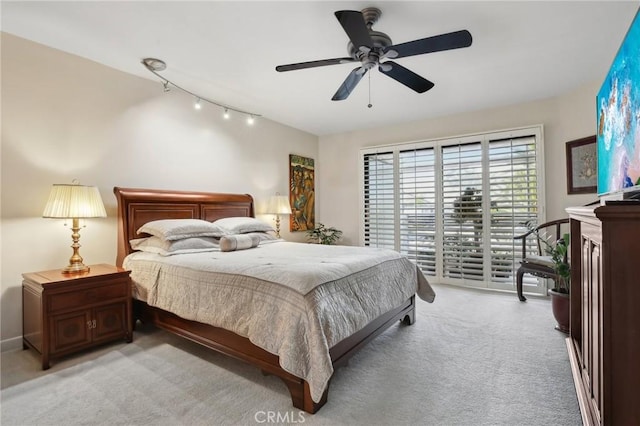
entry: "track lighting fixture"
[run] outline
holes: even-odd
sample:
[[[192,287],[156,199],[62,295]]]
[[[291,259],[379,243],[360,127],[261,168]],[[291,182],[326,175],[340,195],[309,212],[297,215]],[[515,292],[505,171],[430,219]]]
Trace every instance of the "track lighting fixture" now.
[[[224,119],[228,120],[230,118],[230,114],[227,108],[225,108],[223,116]]]
[[[235,112],[247,115],[247,124],[251,125],[254,124],[255,118],[262,115],[242,110],[202,97],[174,83],[157,73],[166,69],[166,63],[160,59],[152,58],[144,58],[141,62],[148,70],[161,79],[164,92],[168,92],[173,87],[193,96],[196,100],[194,108],[199,110],[202,106],[202,101],[223,108],[224,112],[223,116],[225,119],[229,119],[230,115],[229,111],[235,111]]]

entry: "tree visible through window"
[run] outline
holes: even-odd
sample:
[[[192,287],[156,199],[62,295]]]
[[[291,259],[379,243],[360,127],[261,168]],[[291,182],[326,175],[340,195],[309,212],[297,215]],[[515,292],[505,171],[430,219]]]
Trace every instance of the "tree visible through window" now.
[[[368,246],[392,248],[408,256],[429,276],[436,277],[436,281],[482,287],[513,289],[520,252],[514,245],[513,237],[524,232],[526,220],[541,220],[541,182],[539,173],[541,129],[537,127],[511,131],[419,143],[389,146],[382,148],[362,150],[363,180],[363,243]],[[537,279],[530,279],[526,284],[534,287],[538,286]]]

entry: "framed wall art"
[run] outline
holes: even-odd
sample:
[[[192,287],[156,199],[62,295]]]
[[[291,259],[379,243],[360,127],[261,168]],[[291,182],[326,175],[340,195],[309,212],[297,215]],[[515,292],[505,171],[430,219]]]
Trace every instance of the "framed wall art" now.
[[[566,143],[567,179],[567,190],[568,194],[573,194],[596,193],[597,187],[597,164],[596,135],[587,137]]]
[[[290,216],[290,231],[293,232],[310,230],[315,228],[315,182],[314,159],[292,154],[290,154],[290,168],[289,172],[290,182],[290,194],[289,196],[292,213]]]

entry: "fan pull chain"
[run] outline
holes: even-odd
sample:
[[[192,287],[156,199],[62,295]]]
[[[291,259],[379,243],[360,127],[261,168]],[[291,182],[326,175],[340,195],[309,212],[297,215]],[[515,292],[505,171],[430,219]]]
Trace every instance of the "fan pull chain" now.
[[[372,108],[371,97],[371,73],[369,73],[368,78],[369,89],[368,91],[369,99],[368,108]]]

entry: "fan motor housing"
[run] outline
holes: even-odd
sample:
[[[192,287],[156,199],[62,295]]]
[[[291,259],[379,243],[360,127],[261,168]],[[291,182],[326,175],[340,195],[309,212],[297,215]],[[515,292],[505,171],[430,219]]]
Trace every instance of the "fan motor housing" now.
[[[391,38],[386,34],[378,31],[368,30],[373,42],[372,51],[380,55],[385,48],[393,44]],[[363,56],[366,56],[367,54],[355,48],[350,41],[347,46],[347,50],[349,55],[356,59],[361,60]]]
[[[374,7],[364,8],[361,12],[363,19],[368,29],[369,34],[373,42],[373,46],[369,46],[371,50],[365,49],[361,50],[355,48],[351,41],[348,43],[347,48],[348,54],[355,59],[359,60],[364,68],[370,69],[377,64],[385,48],[392,45],[392,40],[387,34],[373,30],[372,27],[378,20],[381,17],[382,13],[380,9]]]

